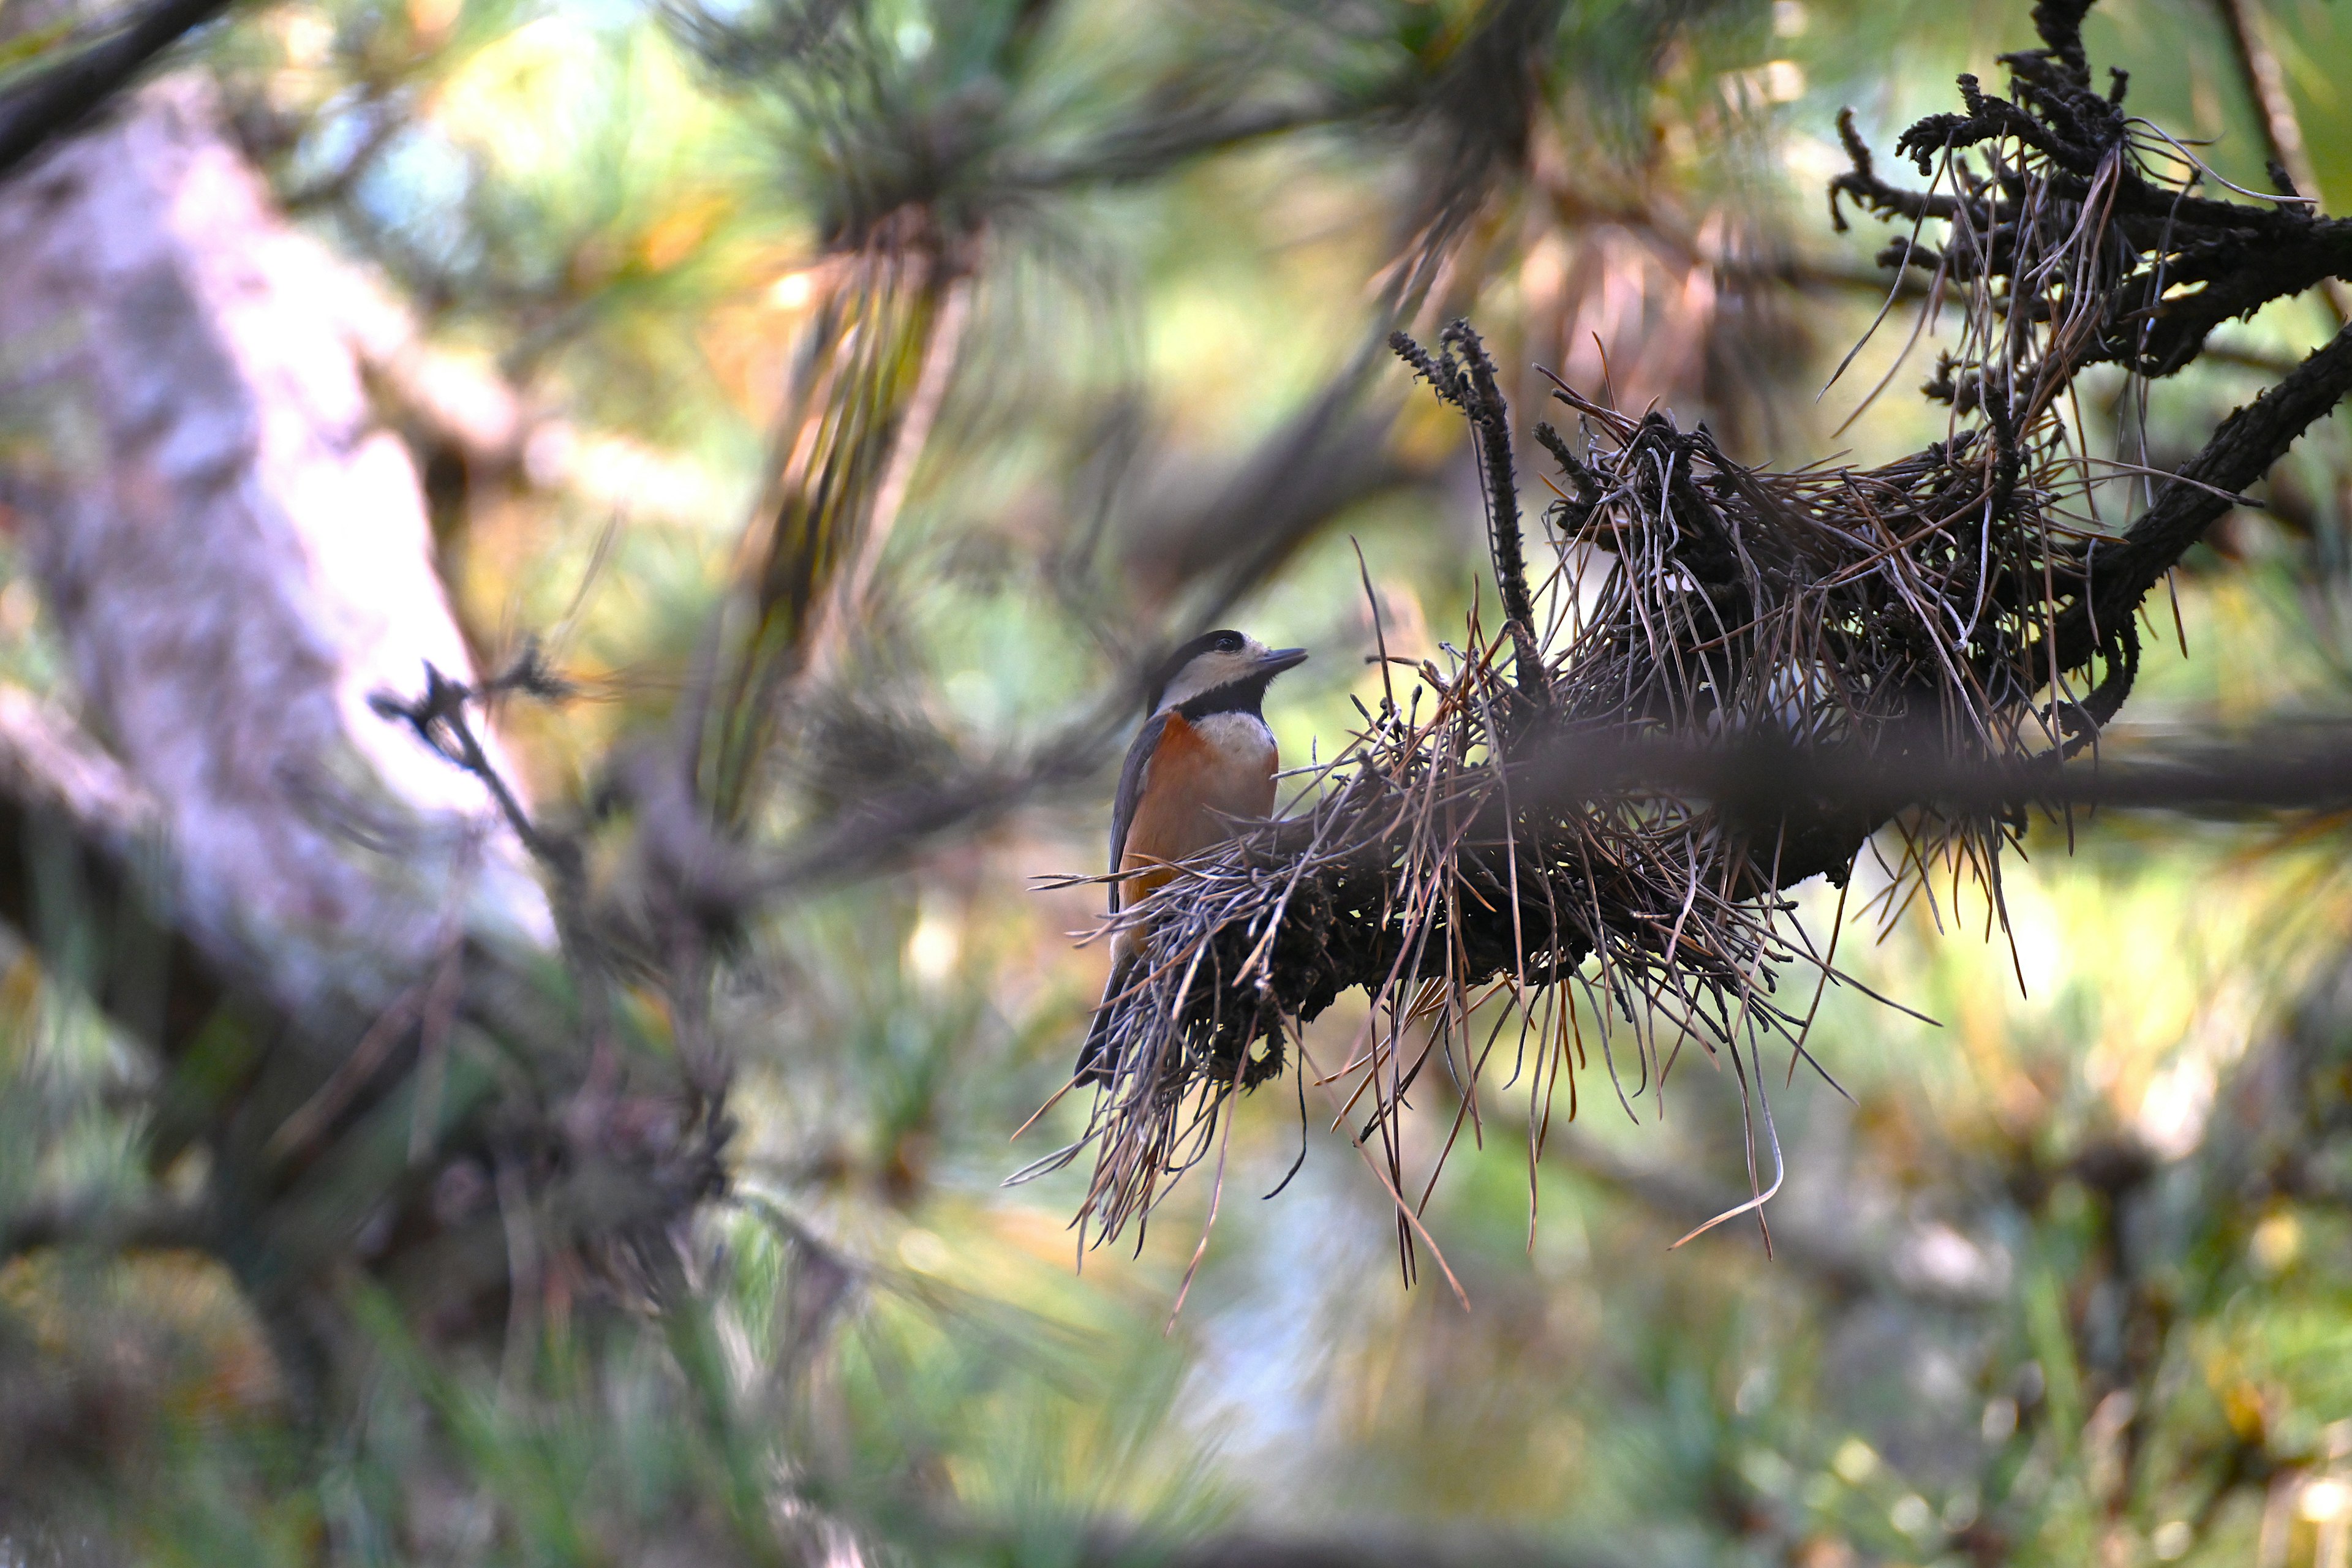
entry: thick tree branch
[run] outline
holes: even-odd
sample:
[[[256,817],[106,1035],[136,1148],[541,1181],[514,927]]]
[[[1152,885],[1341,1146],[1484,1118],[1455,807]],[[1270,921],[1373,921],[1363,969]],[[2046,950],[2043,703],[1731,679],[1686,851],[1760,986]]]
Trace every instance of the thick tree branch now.
[[[2054,654],[2061,668],[2081,662],[2098,647],[2104,635],[2125,623],[2170,569],[2233,504],[2233,497],[2257,485],[2309,426],[2328,416],[2352,392],[2352,328],[2346,328],[2249,405],[2234,411],[2116,543],[2095,545],[2087,560],[2088,593],[2057,618]]]
[[[143,89],[133,112],[62,149],[0,190],[0,337],[10,348],[0,407],[29,437],[0,477],[84,701],[126,769],[156,800],[174,846],[175,908],[223,961],[264,980],[287,1010],[380,1007],[445,945],[452,899],[485,923],[545,933],[546,903],[482,787],[366,709],[371,692],[411,684],[427,661],[464,677],[470,661],[436,574],[423,490],[409,453],[377,422],[358,373],[344,268],[287,226],[222,130],[216,101],[200,79],[177,79]]]
[[[1523,759],[1512,803],[1521,810],[1574,812],[1633,796],[1661,795],[1707,799],[1735,822],[1774,824],[1808,812],[1885,820],[1909,807],[1929,805],[1954,816],[2075,807],[2172,811],[2225,819],[2260,813],[2336,812],[2352,808],[2352,730],[2336,724],[2277,729],[2197,744],[2146,742],[2115,733],[2102,753],[2064,760],[2053,750],[2032,759],[1997,761],[1942,747],[1928,734],[1914,744],[1874,748],[1837,743],[1796,744],[1782,737],[1753,737],[1711,745],[1658,741],[1614,745],[1588,739],[1557,741]]]

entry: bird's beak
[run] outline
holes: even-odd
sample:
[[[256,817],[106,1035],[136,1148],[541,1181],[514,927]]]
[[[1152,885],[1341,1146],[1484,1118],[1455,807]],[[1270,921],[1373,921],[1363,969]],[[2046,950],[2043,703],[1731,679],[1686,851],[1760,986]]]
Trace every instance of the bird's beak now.
[[[1309,653],[1305,648],[1271,649],[1258,660],[1258,669],[1270,676],[1288,669],[1307,661]]]

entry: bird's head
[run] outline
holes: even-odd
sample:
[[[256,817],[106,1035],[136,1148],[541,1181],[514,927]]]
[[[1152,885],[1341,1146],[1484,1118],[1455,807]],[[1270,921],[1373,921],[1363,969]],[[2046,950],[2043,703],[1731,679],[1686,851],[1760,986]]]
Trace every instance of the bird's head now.
[[[1149,711],[1158,713],[1213,692],[1230,691],[1253,705],[1274,677],[1307,659],[1307,652],[1299,648],[1273,649],[1238,631],[1224,629],[1204,633],[1174,650],[1156,673],[1149,697]]]

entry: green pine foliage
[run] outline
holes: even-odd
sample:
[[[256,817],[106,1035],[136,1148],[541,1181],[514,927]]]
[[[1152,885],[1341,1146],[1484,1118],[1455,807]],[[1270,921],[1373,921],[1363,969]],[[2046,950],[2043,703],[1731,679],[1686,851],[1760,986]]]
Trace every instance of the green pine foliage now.
[[[1076,1095],[1052,1107],[1102,979],[1094,888],[1036,885],[1097,865],[1133,660],[1207,620],[1317,651],[1268,711],[1287,761],[1330,750],[1378,689],[1367,586],[1396,646],[1426,655],[1492,587],[1460,437],[1376,350],[1391,320],[1477,319],[1507,372],[1606,362],[1620,402],[1707,419],[1741,459],[1882,458],[1942,437],[1904,303],[1817,400],[1885,298],[1870,236],[1832,236],[1821,209],[1843,103],[1876,147],[2030,33],[2022,5],[1020,0],[289,0],[237,10],[199,48],[282,201],[415,310],[429,344],[510,384],[531,431],[504,466],[460,462],[436,506],[446,580],[488,668],[538,637],[573,695],[499,714],[542,811],[584,824],[595,885],[626,888],[628,866],[593,809],[606,764],[714,690],[701,763],[718,812],[762,843],[809,843],[884,780],[1020,788],[844,875],[796,881],[711,959],[707,1030],[734,1066],[730,1191],[678,1239],[690,1291],[618,1306],[543,1291],[488,1342],[449,1346],[362,1279],[348,1289],[362,1368],[321,1406],[300,1399],[227,1270],[198,1252],[69,1237],[0,1259],[0,1563],[1204,1563],[1242,1536],[1329,1539],[1379,1563],[2342,1564],[2352,1518],[2352,911],[2341,821],[2102,815],[2038,826],[2007,879],[2008,942],[1973,889],[1935,883],[1901,908],[1815,888],[1806,911],[1853,975],[1924,1018],[1832,988],[1790,1085],[1773,1084],[1790,1183],[1765,1215],[1667,1245],[1749,1193],[1737,1089],[1692,1051],[1663,1082],[1612,1089],[1586,1010],[1587,1058],[1530,1173],[1524,1084],[1480,1108],[1423,1219],[1468,1300],[1401,1270],[1392,1206],[1329,1113],[1286,1079],[1244,1103],[1219,1173],[1199,1169],[1119,1250],[1084,1247],[1076,1173],[1002,1184],[1082,1127]],[[2352,710],[2352,450],[2339,417],[2183,566],[2126,720],[2194,730]],[[0,1218],[196,1191],[202,1159],[150,1160],[158,1069],[23,942],[0,960]],[[2206,4],[2130,0],[2094,15],[2091,56],[2131,68],[2134,104],[2242,184],[2263,179],[2258,131]],[[2307,299],[2268,308],[2151,401],[2143,449],[2162,468],[2334,327]],[[2329,200],[2352,200],[2351,15],[2313,0],[2265,5]],[[69,684],[12,550],[0,559],[0,673],[70,704]],[[1435,1071],[1413,1093],[1412,1135],[1439,1146],[1462,1107]],[[2114,448],[2137,395],[2111,377],[2084,418]],[[1312,1038],[1335,1066],[1359,1021],[1339,1007]],[[431,472],[430,421],[388,405]]]

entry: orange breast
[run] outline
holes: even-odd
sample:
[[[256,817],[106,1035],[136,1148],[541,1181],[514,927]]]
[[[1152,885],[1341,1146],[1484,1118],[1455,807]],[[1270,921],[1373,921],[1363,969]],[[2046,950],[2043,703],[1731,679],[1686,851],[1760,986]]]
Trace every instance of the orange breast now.
[[[1271,813],[1275,794],[1276,751],[1260,723],[1239,715],[1218,715],[1198,726],[1171,711],[1151,757],[1126,839],[1120,868],[1155,868],[1122,883],[1122,906],[1165,884],[1174,874],[1169,866],[1233,836],[1232,817],[1264,817]]]

